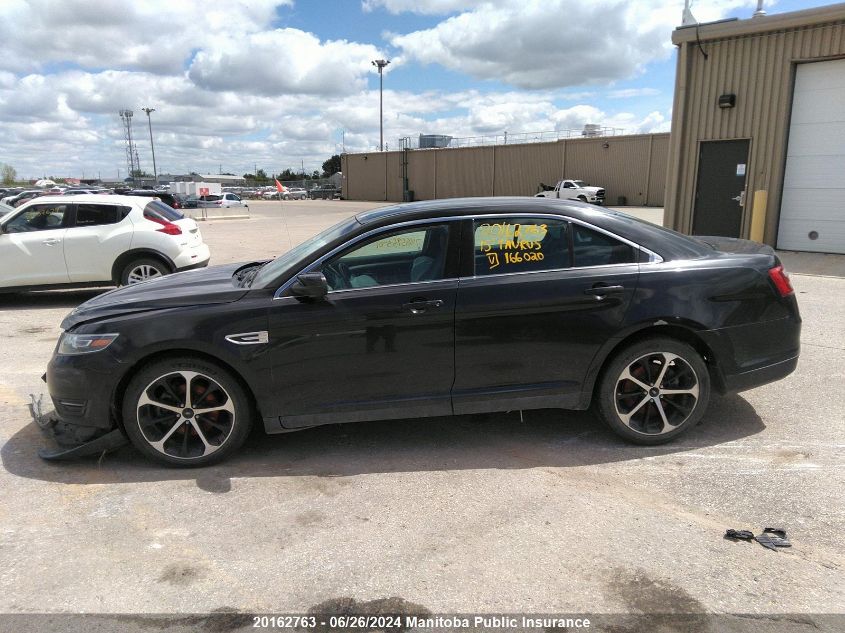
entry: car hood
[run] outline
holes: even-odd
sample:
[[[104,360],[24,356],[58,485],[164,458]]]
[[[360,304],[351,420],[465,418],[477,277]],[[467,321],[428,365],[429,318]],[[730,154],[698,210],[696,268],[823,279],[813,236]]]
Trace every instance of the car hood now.
[[[591,186],[585,186],[580,189],[596,194],[594,193],[596,193],[604,189],[603,187]]]
[[[173,274],[148,281],[119,288],[95,297],[77,307],[62,321],[61,328],[66,330],[82,323],[120,314],[178,307],[226,303],[235,302],[249,291],[234,285],[232,276],[239,269],[249,264],[240,263],[220,266],[216,266]]]

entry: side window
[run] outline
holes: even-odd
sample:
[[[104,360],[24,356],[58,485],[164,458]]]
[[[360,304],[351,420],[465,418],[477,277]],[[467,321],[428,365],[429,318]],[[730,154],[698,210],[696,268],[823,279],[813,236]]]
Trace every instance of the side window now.
[[[449,229],[447,225],[427,225],[423,227],[411,228],[380,235],[355,246],[324,263],[322,269],[331,290],[360,288],[438,280],[444,277],[447,254]]]
[[[574,185],[570,182],[566,182],[563,184],[563,188],[574,188]]]
[[[5,229],[6,233],[19,233],[46,230],[62,228],[67,207],[67,204],[41,204],[32,206],[6,224]]]
[[[479,219],[474,221],[474,259],[476,276],[517,272],[525,272],[551,270],[570,267],[568,225],[567,221],[541,218],[510,218],[496,219]]]
[[[76,208],[76,226],[92,226],[114,224],[123,219],[122,208],[116,205],[82,204],[78,204]]]
[[[579,225],[573,224],[573,242],[574,266],[578,267],[617,264],[633,263],[637,261],[637,254],[636,249],[607,235]]]

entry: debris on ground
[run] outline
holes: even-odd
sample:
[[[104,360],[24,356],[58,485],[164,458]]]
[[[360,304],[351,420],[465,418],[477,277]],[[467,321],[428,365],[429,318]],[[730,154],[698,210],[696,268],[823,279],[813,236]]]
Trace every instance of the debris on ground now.
[[[740,540],[749,541],[754,540],[768,549],[775,551],[779,548],[792,547],[792,543],[788,540],[786,530],[782,528],[765,527],[760,535],[755,536],[751,530],[743,530],[727,529],[724,538],[731,540]]]

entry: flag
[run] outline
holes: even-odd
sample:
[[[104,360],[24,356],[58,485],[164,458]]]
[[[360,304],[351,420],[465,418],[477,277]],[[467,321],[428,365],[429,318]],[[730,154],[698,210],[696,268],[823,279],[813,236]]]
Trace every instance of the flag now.
[[[275,183],[277,190],[277,191],[281,193],[285,191],[287,189],[277,180],[279,179],[275,179]]]

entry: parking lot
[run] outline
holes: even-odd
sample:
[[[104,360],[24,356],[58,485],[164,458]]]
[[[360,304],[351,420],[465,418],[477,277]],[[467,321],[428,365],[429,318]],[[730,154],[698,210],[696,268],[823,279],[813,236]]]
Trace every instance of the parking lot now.
[[[40,377],[55,345],[62,316],[97,292],[87,290],[0,296],[0,326],[8,335],[0,350],[0,442],[3,446],[0,479],[0,611],[13,612],[195,613],[226,609],[248,612],[300,612],[348,598],[364,603],[386,598],[434,613],[500,612],[571,613],[703,612],[797,614],[837,612],[845,603],[842,553],[845,415],[841,402],[845,373],[845,266],[842,258],[786,256],[804,320],[802,356],[797,371],[786,380],[737,395],[714,399],[702,424],[675,443],[651,448],[625,444],[586,413],[549,410],[496,414],[339,425],[267,438],[257,428],[243,450],[222,465],[198,470],[166,469],[148,462],[128,446],[103,457],[62,464],[43,463],[35,453],[44,442],[28,410],[29,394],[47,394]],[[200,227],[212,251],[212,264],[268,258],[348,215],[376,205],[347,201],[251,202],[252,219],[206,222]],[[723,540],[726,528],[761,530],[765,526],[785,527],[794,547],[774,552],[755,544]]]

